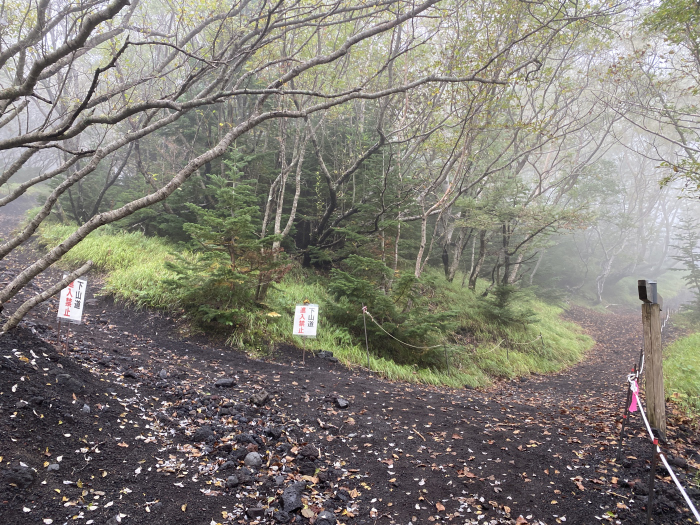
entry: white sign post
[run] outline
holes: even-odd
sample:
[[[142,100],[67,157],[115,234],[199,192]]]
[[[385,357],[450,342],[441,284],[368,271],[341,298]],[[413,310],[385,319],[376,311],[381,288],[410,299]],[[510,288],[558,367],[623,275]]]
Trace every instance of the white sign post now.
[[[302,360],[305,364],[305,338],[315,338],[317,333],[318,319],[318,304],[302,304],[300,305],[296,305],[293,327],[293,335],[301,337],[303,346],[303,356]]]
[[[61,291],[59,302],[58,315],[59,320],[64,319],[76,324],[81,324],[83,307],[86,294],[87,280],[76,279]]]

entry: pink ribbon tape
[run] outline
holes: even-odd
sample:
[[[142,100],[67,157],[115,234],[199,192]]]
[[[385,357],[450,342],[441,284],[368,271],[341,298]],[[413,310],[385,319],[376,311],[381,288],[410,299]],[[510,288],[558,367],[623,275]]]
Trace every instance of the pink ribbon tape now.
[[[638,386],[636,381],[634,381],[632,391],[633,391],[632,400],[631,404],[629,408],[629,412],[633,412],[637,411],[638,407],[637,406],[637,397],[636,392],[638,392]]]

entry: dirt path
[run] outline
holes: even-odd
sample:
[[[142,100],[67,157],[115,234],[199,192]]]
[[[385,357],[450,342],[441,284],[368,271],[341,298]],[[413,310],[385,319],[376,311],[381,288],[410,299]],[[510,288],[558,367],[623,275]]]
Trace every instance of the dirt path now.
[[[253,360],[209,341],[179,339],[175,322],[164,313],[126,309],[105,298],[95,298],[86,313],[86,323],[68,331],[65,356],[55,349],[54,313],[39,308],[27,325],[0,340],[0,417],[0,461],[5,481],[0,489],[0,512],[4,523],[169,524],[254,523],[376,524],[441,523],[638,523],[645,511],[647,471],[651,448],[644,440],[640,421],[634,418],[622,465],[613,463],[624,394],[624,378],[639,352],[639,319],[633,315],[604,315],[573,307],[566,315],[583,326],[599,342],[585,361],[562,374],[503,383],[486,392],[471,390],[456,391],[387,382],[312,355],[303,366],[297,348],[280,348],[272,361]],[[698,436],[672,420],[670,449],[684,481],[697,464]],[[689,523],[681,501],[663,473],[659,476],[655,523]],[[3,261],[6,275],[16,271],[17,261]],[[214,386],[220,379],[229,379],[230,386]],[[249,399],[260,394],[259,407]]]

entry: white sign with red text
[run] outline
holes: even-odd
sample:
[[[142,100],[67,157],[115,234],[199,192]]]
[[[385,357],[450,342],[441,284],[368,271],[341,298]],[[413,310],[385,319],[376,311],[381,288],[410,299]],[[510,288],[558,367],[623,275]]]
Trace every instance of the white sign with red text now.
[[[87,281],[76,279],[61,291],[59,302],[58,319],[65,319],[78,324],[81,322],[82,314],[86,293]]]
[[[293,335],[304,337],[316,338],[318,320],[318,304],[303,304],[296,306],[293,328]]]

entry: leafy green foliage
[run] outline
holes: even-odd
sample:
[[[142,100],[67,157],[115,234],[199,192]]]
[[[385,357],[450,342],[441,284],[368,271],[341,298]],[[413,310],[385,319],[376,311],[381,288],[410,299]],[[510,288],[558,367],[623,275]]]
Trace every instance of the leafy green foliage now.
[[[329,317],[334,322],[347,327],[358,337],[363,335],[366,320],[368,339],[372,349],[401,363],[412,362],[421,366],[440,365],[440,353],[426,348],[440,343],[441,337],[450,326],[455,314],[451,311],[432,312],[422,299],[425,291],[424,285],[412,275],[401,276],[394,284],[390,293],[386,291],[392,271],[379,260],[352,254],[343,264],[343,269],[332,269],[328,289],[334,300],[327,308]],[[372,317],[363,320],[362,306],[366,306]],[[421,348],[417,349],[403,344],[396,339]],[[378,324],[371,322],[373,317]]]
[[[480,306],[485,317],[493,323],[502,327],[518,324],[524,326],[538,321],[535,312],[530,308],[525,300],[526,292],[512,285],[498,285],[491,292],[489,296],[482,301]]]
[[[239,166],[242,161],[238,158],[238,162],[230,162],[227,176],[211,176],[209,189],[211,200],[216,204],[211,209],[192,204],[188,205],[198,221],[184,224],[183,228],[192,237],[194,245],[200,250],[200,258],[178,257],[164,266],[174,275],[165,281],[165,286],[178,296],[180,305],[187,310],[194,321],[199,325],[216,329],[231,328],[236,332],[250,327],[249,313],[260,309],[259,303],[263,300],[270,284],[279,280],[290,267],[285,265],[281,250],[271,250],[273,237],[260,238],[256,236],[258,209],[255,205],[251,187],[239,181],[240,175]]]

